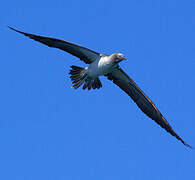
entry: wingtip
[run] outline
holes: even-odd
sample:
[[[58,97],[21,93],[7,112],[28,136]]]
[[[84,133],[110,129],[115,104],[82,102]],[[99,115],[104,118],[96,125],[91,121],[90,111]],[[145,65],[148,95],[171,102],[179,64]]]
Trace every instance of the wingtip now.
[[[17,30],[8,25],[7,27],[12,30],[16,31]]]
[[[16,32],[21,33],[21,34],[25,35],[27,34],[14,28],[10,26],[7,26],[8,28]]]
[[[184,141],[181,139],[179,140],[187,147],[191,149],[194,149],[194,147],[192,147],[192,146],[188,144]]]
[[[182,138],[177,135],[175,137],[179,140],[187,147],[191,149],[193,149],[195,148],[185,142]]]
[[[189,148],[195,150],[193,149],[195,148],[190,145],[186,143],[183,143],[185,146]]]

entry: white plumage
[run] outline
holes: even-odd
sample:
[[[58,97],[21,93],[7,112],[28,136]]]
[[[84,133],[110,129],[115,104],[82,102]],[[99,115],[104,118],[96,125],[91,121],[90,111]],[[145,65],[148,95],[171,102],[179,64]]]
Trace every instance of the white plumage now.
[[[99,76],[104,75],[109,73],[114,69],[112,68],[116,68],[114,67],[117,65],[112,63],[112,59],[111,56],[104,56],[99,59],[98,59],[90,64],[87,69],[86,73],[87,73],[89,77],[94,79],[98,77]]]

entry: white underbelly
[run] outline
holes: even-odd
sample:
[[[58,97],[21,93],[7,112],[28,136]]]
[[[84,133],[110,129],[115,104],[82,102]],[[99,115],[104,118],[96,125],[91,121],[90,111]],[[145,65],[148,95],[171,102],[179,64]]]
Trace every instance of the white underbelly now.
[[[103,59],[99,60],[98,60],[94,62],[89,65],[88,70],[87,72],[89,77],[94,78],[98,77],[99,76],[104,75],[112,71],[113,67],[113,65]]]

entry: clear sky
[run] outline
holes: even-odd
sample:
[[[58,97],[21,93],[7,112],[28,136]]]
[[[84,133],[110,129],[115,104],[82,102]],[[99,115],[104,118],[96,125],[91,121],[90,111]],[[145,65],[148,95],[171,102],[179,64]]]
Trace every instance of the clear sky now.
[[[1,49],[0,72],[1,85],[0,122],[0,179],[5,180],[124,180],[128,179],[143,180],[195,180],[195,151],[188,148],[161,128],[139,110],[134,102],[123,92],[104,77],[100,77],[104,88],[100,90],[83,91],[82,89],[75,90],[71,87],[71,83],[68,73],[71,65],[87,66],[75,57],[57,49],[52,49],[8,29],[7,25],[26,32],[63,39],[79,44],[101,53],[110,54],[114,52],[122,52],[129,60],[120,65],[148,96],[149,96],[179,135],[190,145],[195,146],[195,121],[194,117],[195,87],[195,5],[193,0],[122,0],[118,1],[102,0],[85,0],[65,1],[61,0],[33,1],[9,1],[1,1],[0,14]]]

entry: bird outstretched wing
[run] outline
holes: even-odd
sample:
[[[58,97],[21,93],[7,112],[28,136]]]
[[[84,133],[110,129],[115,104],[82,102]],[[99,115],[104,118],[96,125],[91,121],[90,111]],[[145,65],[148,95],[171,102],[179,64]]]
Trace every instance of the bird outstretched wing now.
[[[73,43],[58,39],[47,37],[36,35],[28,33],[27,33],[20,31],[8,26],[10,29],[22,34],[34,40],[44,44],[50,47],[57,48],[58,48],[67,52],[79,58],[87,64],[89,64],[96,60],[98,58],[100,58],[101,54],[84,47],[83,47],[79,45],[73,44]]]
[[[144,113],[158,124],[173,136],[174,136],[179,140],[186,146],[191,148],[191,146],[186,143],[173,129],[154,104],[144,93],[129,76],[119,67],[111,73],[107,74],[108,79],[113,81],[113,83],[120,87],[120,88],[130,96],[137,105]]]

